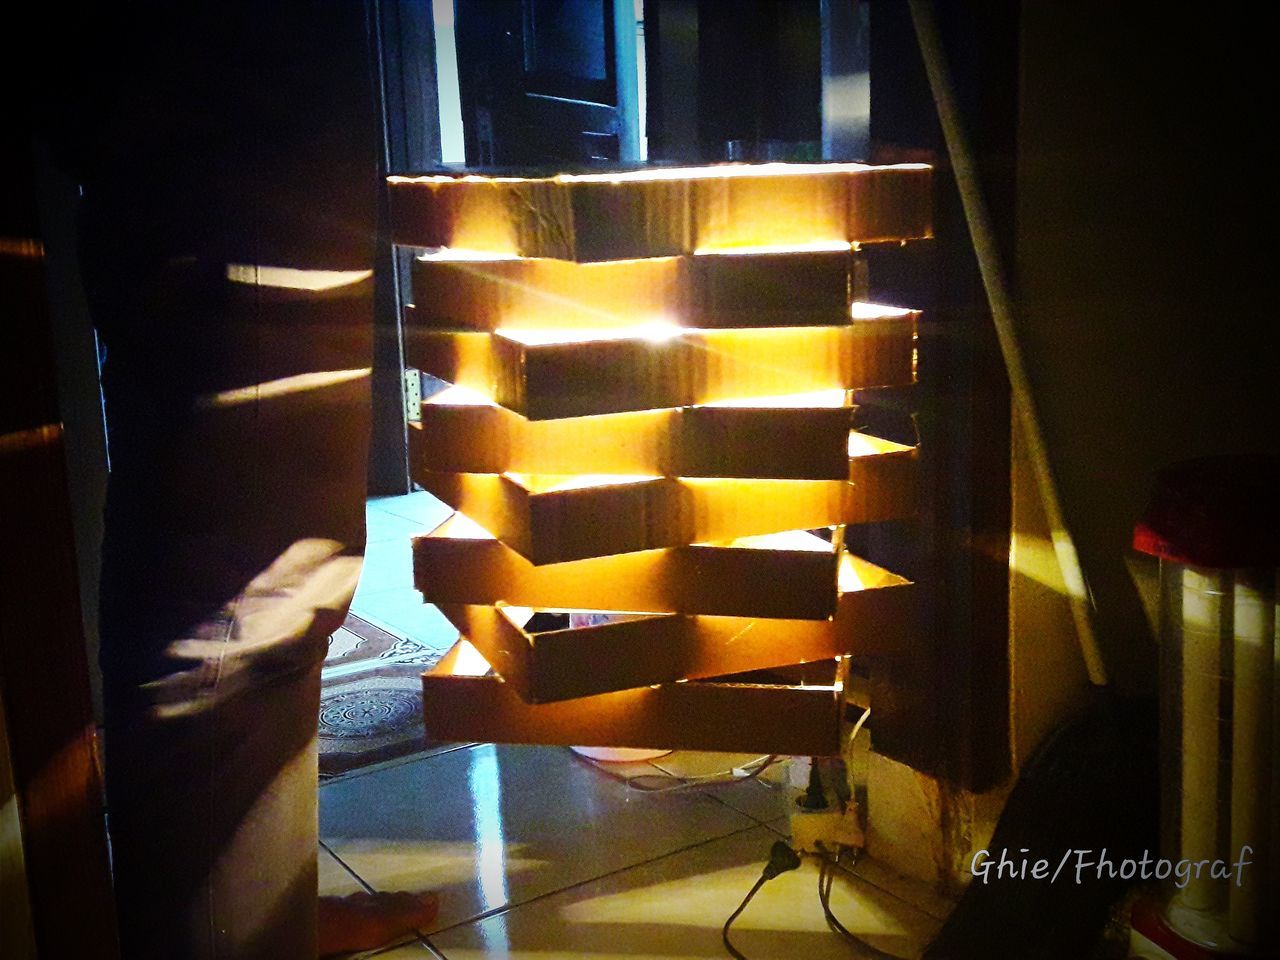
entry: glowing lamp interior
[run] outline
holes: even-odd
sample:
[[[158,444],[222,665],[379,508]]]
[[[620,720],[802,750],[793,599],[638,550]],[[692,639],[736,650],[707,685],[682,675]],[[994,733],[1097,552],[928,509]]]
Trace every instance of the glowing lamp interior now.
[[[464,638],[460,638],[454,649],[454,655],[447,661],[442,661],[439,666],[440,671],[455,676],[483,677],[489,674],[491,670],[491,666],[481,653],[468,641]]]
[[[434,530],[431,535],[445,538],[475,540],[492,540],[496,539],[493,535],[461,512],[455,512]]]
[[[776,722],[756,724],[771,743],[822,699],[793,691],[842,691],[840,656],[868,637],[881,644],[912,594],[852,595],[909,582],[845,551],[844,524],[906,518],[915,510],[912,447],[851,430],[855,391],[912,383],[913,309],[849,300],[857,244],[929,237],[928,178],[856,162],[727,165],[520,177],[390,176],[402,213],[392,212],[398,239],[439,245],[418,254],[413,283],[422,296],[405,349],[412,365],[453,384],[424,402],[413,479],[458,510],[415,547],[417,584],[465,635],[433,672],[476,679],[502,672],[503,683],[460,684],[546,739],[514,742],[562,742],[577,697],[597,727],[610,708],[660,713],[673,698],[718,705],[702,714],[724,713],[719,682],[687,684],[689,677],[737,676],[801,660],[836,662],[835,681],[825,667],[801,681],[735,683],[741,703],[762,703],[760,688],[788,692]],[[745,708],[718,725],[709,740],[724,741],[754,713]],[[694,710],[685,710],[658,741],[687,739]],[[837,702],[828,699],[826,728],[838,731]],[[820,754],[827,748],[826,732],[802,742]],[[255,268],[231,279],[262,284],[262,268]],[[925,164],[901,164],[893,170],[928,171]]]
[[[891,453],[908,453],[912,448],[908,446],[852,430],[849,435],[848,454],[851,459],[862,457],[876,456]]]
[[[496,331],[497,335],[527,346],[537,346],[605,341],[630,340],[642,340],[655,343],[668,341],[685,332],[685,328],[666,320],[658,320],[650,323],[614,328],[576,329],[542,329],[500,328]]]
[[[503,475],[533,494],[549,493],[598,487],[612,487],[654,481],[662,478],[656,475],[624,475],[594,474],[568,475],[533,475],[514,473],[507,473]]]
[[[847,405],[848,392],[840,388],[829,389],[775,396],[720,399],[710,401],[697,405],[702,407],[759,409],[762,408],[839,408]]]
[[[442,247],[427,250],[420,254],[416,259],[426,262],[440,261],[445,262],[485,262],[518,260],[523,259],[518,255],[513,253],[498,251],[474,250],[462,248]]]
[[[889,319],[905,318],[915,312],[910,309],[859,301],[854,301],[851,306],[850,313],[853,320]]]
[[[847,240],[833,239],[816,239],[811,241],[781,244],[765,244],[726,246],[700,247],[693,251],[695,256],[758,255],[797,253],[848,252],[854,245]]]
[[[451,385],[428,398],[425,402],[441,406],[484,406],[497,407],[496,402],[482,393],[474,389],[456,385]]]
[[[728,542],[724,546],[743,549],[785,551],[806,551],[828,553],[834,549],[831,542],[809,531],[803,530],[793,530],[778,533],[741,537]]]

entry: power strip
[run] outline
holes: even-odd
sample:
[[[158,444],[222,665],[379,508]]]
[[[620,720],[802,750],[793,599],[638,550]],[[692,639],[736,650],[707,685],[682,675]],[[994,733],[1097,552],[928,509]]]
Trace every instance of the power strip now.
[[[804,811],[793,812],[790,817],[791,840],[793,848],[800,852],[821,853],[818,845],[822,844],[828,853],[843,846],[861,850],[866,845],[865,836],[855,804],[851,803],[842,810]]]

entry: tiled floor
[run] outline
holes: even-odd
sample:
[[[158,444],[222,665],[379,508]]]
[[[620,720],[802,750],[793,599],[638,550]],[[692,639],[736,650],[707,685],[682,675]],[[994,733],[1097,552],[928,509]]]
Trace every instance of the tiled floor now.
[[[473,744],[340,777],[320,787],[322,893],[374,890],[439,890],[442,904],[438,923],[421,937],[376,954],[386,960],[499,958],[621,960],[726,957],[719,930],[760,874],[772,843],[786,832],[791,793],[783,767],[759,779],[666,792],[644,792],[625,782],[630,775],[690,776],[732,768],[748,757],[679,753],[647,763],[601,767],[562,748]],[[826,926],[817,895],[817,867],[807,859],[800,869],[769,881],[733,926],[734,945],[751,960],[846,958],[857,954]],[[381,553],[369,571],[394,583],[363,579],[355,608],[359,615],[433,645],[449,645],[457,634],[431,609],[411,611],[397,539],[433,526],[448,511],[423,493],[370,504],[371,553]],[[905,957],[916,956],[940,921],[855,874],[840,871],[831,902],[843,924],[881,949]]]
[[[420,594],[413,588],[410,546],[410,538],[427,532],[437,526],[453,512],[429,493],[417,492],[404,496],[369,499],[366,512],[367,542],[364,568],[352,606],[352,613],[395,634],[408,637],[428,646],[445,651],[457,639],[458,633],[433,606],[423,603]]]

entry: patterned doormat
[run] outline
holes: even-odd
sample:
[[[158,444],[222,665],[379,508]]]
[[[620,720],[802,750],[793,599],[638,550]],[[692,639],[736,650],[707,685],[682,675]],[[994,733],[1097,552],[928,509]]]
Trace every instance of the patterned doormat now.
[[[437,749],[443,745],[426,741],[423,728],[421,674],[440,659],[441,653],[416,641],[395,635],[349,613],[342,627],[332,635],[323,671],[319,720],[320,774],[322,778],[345,774],[368,765]]]

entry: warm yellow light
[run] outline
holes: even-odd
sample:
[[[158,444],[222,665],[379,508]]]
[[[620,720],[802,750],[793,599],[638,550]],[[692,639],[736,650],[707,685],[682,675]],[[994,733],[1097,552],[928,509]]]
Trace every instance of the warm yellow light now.
[[[770,244],[756,245],[701,247],[694,250],[694,256],[717,255],[721,256],[738,255],[757,255],[799,253],[846,252],[852,250],[852,243],[841,240],[820,239],[812,241],[783,244]]]
[[[491,666],[481,653],[466,639],[460,637],[456,649],[456,655],[452,661],[450,673],[455,676],[468,676],[483,677],[490,672]]]
[[[497,406],[495,401],[476,390],[462,386],[452,385],[427,398],[427,403],[445,406]]]
[[[685,328],[666,320],[656,320],[650,323],[614,328],[575,329],[570,328],[550,329],[538,329],[500,328],[495,331],[498,335],[527,346],[538,346],[635,339],[655,343],[666,342],[686,332]]]
[[[421,261],[471,262],[506,261],[522,259],[519,255],[512,253],[445,247],[430,249],[415,258]]]
[[[858,301],[851,304],[850,313],[853,320],[868,319],[895,319],[908,316],[915,312],[910,309]]]
[[[851,593],[907,583],[906,579],[852,554],[845,553],[841,555],[837,578],[838,589],[840,593]]]
[[[270,399],[311,390],[321,389],[368,377],[370,373],[370,367],[347,370],[313,372],[273,380],[203,396],[197,399],[197,406],[206,409],[223,408]]]
[[[834,549],[832,543],[808,531],[802,530],[794,530],[775,533],[737,538],[724,545],[737,548],[785,551],[805,551],[829,553]]]
[[[494,536],[474,521],[460,512],[455,512],[452,516],[433,531],[433,535],[447,538],[471,540],[495,540]]]
[[[509,472],[502,475],[532,493],[539,494],[598,487],[612,487],[646,482],[662,478],[657,475],[619,475],[597,474],[563,475],[531,475]]]
[[[623,183],[657,181],[688,181],[723,178],[732,179],[752,177],[801,176],[859,172],[872,169],[917,170],[930,169],[928,164],[912,163],[874,166],[858,162],[803,163],[771,162],[759,164],[728,164],[698,167],[657,168],[589,174],[561,174],[550,178],[467,175],[428,174],[415,176],[392,175],[387,178],[388,183],[397,184],[468,183],[513,183],[552,182],[564,184],[577,183]]]
[[[226,278],[232,282],[254,286],[319,292],[356,285],[372,277],[372,270],[345,271],[337,270],[319,270],[249,264],[226,264]]]
[[[514,626],[523,629],[526,624],[533,618],[534,611],[531,607],[500,604],[497,608]]]
[[[445,174],[427,174],[418,176],[395,175],[387,176],[387,182],[394,184],[455,183],[526,183],[538,178],[492,176],[474,174],[456,176]]]
[[[913,447],[854,431],[850,431],[848,443],[848,454],[851,459],[860,457],[881,455],[891,453],[904,453],[910,451]]]
[[[853,173],[873,169],[870,165],[857,162],[815,163],[796,163],[775,162],[759,164],[727,164],[691,168],[687,167],[661,168],[621,172],[590,174],[561,174],[553,179],[558,183],[622,183],[656,181],[684,181],[789,176],[814,176],[826,174]],[[879,167],[875,169],[928,169],[928,164],[901,164]]]
[[[722,408],[769,408],[839,408],[846,405],[847,393],[842,387],[822,390],[768,397],[734,398],[710,401],[696,406]]]
[[[22,259],[39,259],[44,257],[44,248],[42,243],[34,238],[18,237],[0,237],[0,256]]]

